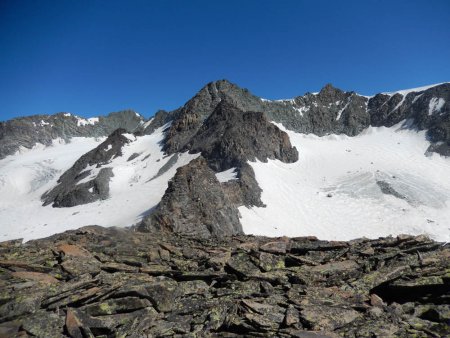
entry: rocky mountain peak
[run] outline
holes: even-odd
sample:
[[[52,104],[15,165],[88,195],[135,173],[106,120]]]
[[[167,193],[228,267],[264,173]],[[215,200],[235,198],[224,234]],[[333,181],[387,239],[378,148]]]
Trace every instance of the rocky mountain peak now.
[[[318,95],[318,96],[322,101],[329,102],[340,100],[345,94],[345,92],[333,86],[332,84],[328,83],[321,89]]]
[[[196,134],[189,142],[184,149],[188,150],[193,153],[201,152],[204,157],[208,160],[212,168],[219,172],[234,167],[239,167],[248,160],[253,161],[257,159],[264,162],[268,159],[278,159],[284,162],[291,163],[298,160],[298,152],[296,148],[291,146],[289,138],[286,133],[282,131],[268,120],[264,113],[258,112],[244,112],[228,101],[225,100],[220,102]]]

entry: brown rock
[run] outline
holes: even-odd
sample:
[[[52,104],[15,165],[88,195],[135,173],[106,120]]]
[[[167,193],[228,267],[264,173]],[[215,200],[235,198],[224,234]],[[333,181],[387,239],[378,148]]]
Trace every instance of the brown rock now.
[[[52,268],[38,265],[30,264],[26,262],[19,261],[13,260],[0,260],[0,265],[1,267],[12,268],[17,268],[24,269],[29,271],[42,272],[49,272],[53,269]]]
[[[18,271],[20,272],[13,272],[11,273],[14,277],[24,279],[37,281],[41,283],[51,284],[55,284],[59,282],[56,278],[48,274],[36,272],[22,271]]]
[[[285,319],[284,319],[286,326],[293,326],[299,323],[299,312],[291,305],[290,304],[286,311]]]
[[[139,268],[137,267],[131,266],[124,264],[119,263],[115,263],[111,262],[113,263],[108,263],[101,266],[102,270],[104,270],[110,272],[138,272],[139,270]]]
[[[275,241],[266,243],[260,246],[260,250],[263,251],[276,254],[285,254],[287,249],[287,244],[288,244],[287,240],[282,240],[278,241]]]
[[[383,301],[379,296],[375,294],[371,294],[370,297],[370,303],[372,306],[381,307],[384,305],[385,305]]]
[[[83,338],[82,331],[81,333],[80,327],[82,326],[75,313],[71,308],[68,308],[67,311],[65,324],[67,330],[69,334],[72,338]]]
[[[311,271],[323,273],[348,272],[356,270],[360,267],[359,266],[355,261],[351,260],[350,260],[345,261],[333,262],[330,263],[319,265],[312,267],[311,266]]]
[[[12,322],[8,322],[0,324],[0,338],[4,338],[15,337],[19,330],[21,325],[19,321],[14,321]]]
[[[66,244],[62,244],[57,247],[57,251],[64,253],[64,255],[68,256],[81,257],[89,257],[90,253],[86,250],[75,245]]]

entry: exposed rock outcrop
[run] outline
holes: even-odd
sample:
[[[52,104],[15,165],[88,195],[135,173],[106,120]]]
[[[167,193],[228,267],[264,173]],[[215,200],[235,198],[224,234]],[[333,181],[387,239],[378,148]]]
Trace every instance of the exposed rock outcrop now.
[[[313,237],[293,238],[272,238],[245,236],[209,239],[201,239],[162,232],[140,233],[128,230],[88,227],[24,244],[14,241],[0,243],[0,270],[2,274],[0,293],[0,335],[18,337],[149,336],[162,336],[333,337],[444,337],[450,335],[450,248],[423,237],[401,236],[374,240],[362,239],[345,242],[320,241]]]
[[[112,158],[122,155],[122,147],[131,140],[123,135],[127,131],[124,129],[116,129],[107,139],[94,149],[79,158],[70,169],[65,172],[58,180],[56,186],[42,196],[43,206],[51,204],[54,207],[71,207],[77,205],[89,203],[101,199],[106,199],[109,195],[109,179],[113,176],[112,169],[107,167],[103,168]]]
[[[146,122],[148,123],[143,124],[139,130],[141,130],[143,134],[147,134],[148,135],[152,133],[157,129],[172,121],[178,114],[179,113],[179,109],[170,112],[163,110],[159,110],[151,120],[152,121]]]
[[[298,161],[298,150],[291,145],[288,135],[273,124],[269,122],[263,112],[244,112],[230,103],[222,100],[213,112],[204,122],[200,128],[183,149],[195,153],[201,152],[202,156],[206,158],[210,166],[216,171],[222,171],[234,167],[240,167],[244,162],[257,160],[265,162],[269,159],[277,159],[286,163],[292,163]]]
[[[247,163],[243,163],[239,168],[236,168],[237,174],[237,180],[232,180],[227,182],[223,182],[222,186],[230,200],[237,206],[241,206],[252,207],[252,206],[263,207],[265,206],[261,200],[261,194],[262,190],[259,186],[256,180],[254,171],[252,167]]]
[[[151,215],[143,220],[138,229],[142,231],[150,231],[154,230],[190,234],[200,237],[208,237],[213,236],[218,237],[242,234],[242,228],[239,221],[238,210],[225,193],[216,177],[214,172],[210,169],[206,160],[202,157],[198,157],[185,166],[179,168],[171,181],[161,201]]]

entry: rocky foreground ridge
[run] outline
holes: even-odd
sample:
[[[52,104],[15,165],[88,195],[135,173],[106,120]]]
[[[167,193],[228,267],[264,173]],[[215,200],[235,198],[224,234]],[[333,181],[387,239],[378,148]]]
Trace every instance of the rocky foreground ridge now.
[[[209,336],[352,337],[442,337],[450,335],[450,246],[434,242],[423,236],[400,236],[374,240],[360,239],[347,242],[327,242],[312,237],[294,238],[270,238],[246,236],[201,239],[164,232],[142,233],[132,230],[91,226],[23,244],[19,241],[0,242],[0,337],[149,337],[172,336],[184,337]]]

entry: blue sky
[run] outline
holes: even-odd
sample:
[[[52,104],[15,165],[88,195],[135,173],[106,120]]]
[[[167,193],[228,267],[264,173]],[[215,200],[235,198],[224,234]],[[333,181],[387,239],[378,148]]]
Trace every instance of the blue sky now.
[[[260,96],[272,99],[293,97],[309,91],[317,91],[328,82],[340,88],[368,95],[375,93],[450,81],[450,1],[322,1],[233,1],[173,1],[169,0],[153,1],[123,0],[93,1],[0,0],[0,121],[17,116],[65,111],[88,117],[128,108],[134,109],[148,117],[159,109],[171,110],[183,104],[208,82],[225,78]]]

